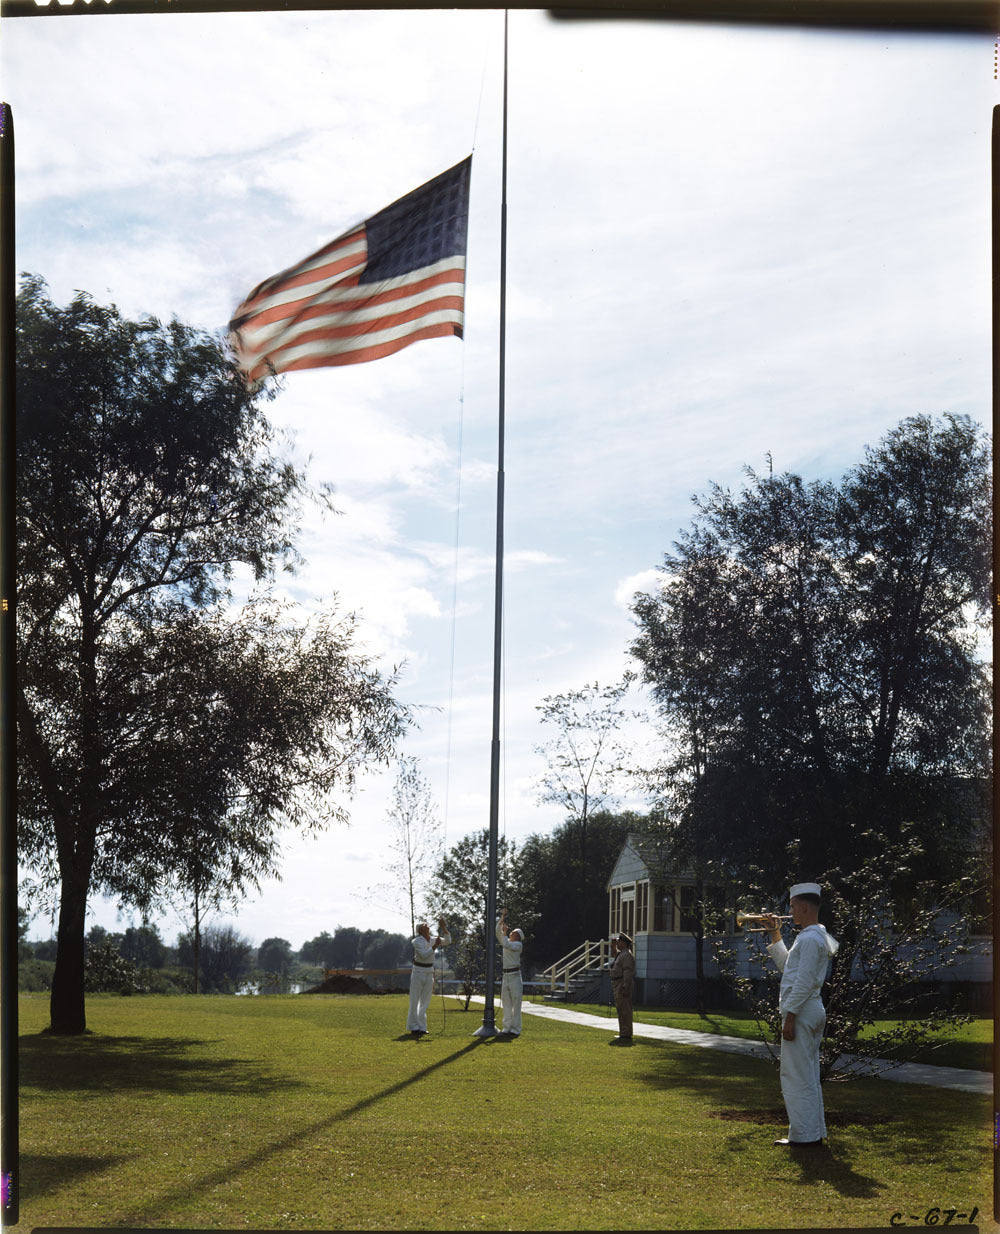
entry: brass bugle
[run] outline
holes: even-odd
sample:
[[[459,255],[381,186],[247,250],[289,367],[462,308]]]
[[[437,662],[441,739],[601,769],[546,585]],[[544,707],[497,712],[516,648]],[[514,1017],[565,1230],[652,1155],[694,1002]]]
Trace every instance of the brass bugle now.
[[[779,921],[788,920],[792,919],[791,915],[784,915],[761,913],[755,914],[738,911],[736,914],[736,924],[739,929],[743,929],[749,922],[763,922],[765,918],[773,916]],[[768,932],[767,927],[761,925],[748,927],[748,932]]]

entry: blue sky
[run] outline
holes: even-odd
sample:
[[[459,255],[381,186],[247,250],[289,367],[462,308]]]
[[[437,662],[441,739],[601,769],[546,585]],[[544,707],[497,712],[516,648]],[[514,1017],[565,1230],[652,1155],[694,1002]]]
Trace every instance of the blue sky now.
[[[989,132],[997,88],[990,35],[893,34],[656,22],[555,23],[540,11],[510,14],[504,752],[502,827],[510,840],[555,826],[561,812],[537,802],[540,699],[622,674],[633,629],[627,606],[693,513],[690,497],[714,483],[738,487],[744,465],[836,478],[905,415],[954,411],[987,422],[990,403]],[[341,516],[305,526],[306,569],[285,589],[307,609],[338,593],[343,609],[360,613],[365,646],[387,664],[405,663],[400,694],[427,711],[404,751],[418,757],[443,813],[447,845],[488,823],[497,382],[502,13],[381,11],[6,20],[0,49],[0,84],[16,120],[18,268],[41,273],[60,302],[79,287],[131,314],[171,315],[218,332],[250,288],[474,150],[465,340],[428,340],[374,364],[290,374],[271,411],[318,482],[333,482]],[[305,841],[287,837],[282,879],[242,906],[236,924],[257,942],[277,932],[295,945],[337,924],[407,929],[399,904],[366,890],[382,882],[390,774],[367,777],[351,806],[352,824]],[[92,904],[93,921],[122,927],[113,905]],[[162,928],[172,939],[181,922],[168,914]],[[456,518],[461,433],[461,507]]]

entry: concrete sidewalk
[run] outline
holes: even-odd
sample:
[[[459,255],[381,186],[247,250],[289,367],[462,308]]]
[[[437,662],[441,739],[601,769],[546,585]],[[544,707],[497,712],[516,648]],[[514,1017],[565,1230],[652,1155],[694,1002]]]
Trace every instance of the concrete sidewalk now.
[[[992,1094],[993,1078],[990,1073],[922,1064],[901,1064],[878,1073],[877,1078],[893,1082],[922,1084],[984,1094]],[[633,1030],[635,1037],[663,1041],[761,1058],[768,1058],[768,1051],[762,1043],[745,1039],[635,1022]],[[552,1003],[530,1003],[526,1001],[522,1004],[522,1013],[603,1030],[613,1036],[617,1036],[617,1018],[612,1015],[606,1017],[573,1010],[565,1006]],[[844,1056],[840,1066],[848,1066],[852,1056]],[[484,996],[474,996],[472,1001],[485,1004]]]

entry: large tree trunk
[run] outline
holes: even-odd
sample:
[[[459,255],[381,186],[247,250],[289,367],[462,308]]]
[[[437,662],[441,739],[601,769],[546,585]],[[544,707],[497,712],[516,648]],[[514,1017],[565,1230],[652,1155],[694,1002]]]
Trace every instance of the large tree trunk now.
[[[85,923],[90,870],[82,871],[75,865],[63,873],[57,940],[57,952],[50,999],[50,1025],[52,1033],[65,1034],[80,1034],[86,1031],[84,979]]]
[[[69,797],[64,791],[33,711],[23,690],[18,691],[19,738],[23,745],[24,757],[33,761],[39,780],[43,787],[54,824],[61,881],[60,907],[57,937],[57,953],[50,1000],[50,1025],[54,1033],[75,1034],[86,1031],[84,996],[84,956],[85,922],[96,839],[96,819],[75,817]]]
[[[101,750],[97,680],[97,636],[90,593],[81,600],[80,662],[81,710],[80,749],[82,767],[79,785],[80,800],[87,804],[81,813],[70,811],[55,820],[59,864],[62,882],[57,940],[57,955],[50,1001],[51,1032],[76,1035],[86,1031],[85,1000],[85,921],[100,814]],[[61,787],[54,784],[49,798],[62,800]]]

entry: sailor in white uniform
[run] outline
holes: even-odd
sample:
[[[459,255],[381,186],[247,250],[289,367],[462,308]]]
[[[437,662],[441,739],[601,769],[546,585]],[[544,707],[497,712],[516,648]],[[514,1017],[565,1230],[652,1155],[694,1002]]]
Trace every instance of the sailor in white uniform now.
[[[428,1032],[426,1018],[433,992],[434,952],[438,946],[450,944],[451,940],[445,922],[441,919],[438,926],[438,934],[432,943],[428,924],[424,921],[417,926],[417,934],[411,941],[413,948],[413,967],[411,971],[409,1006],[406,1031],[423,1036]]]
[[[501,999],[503,1034],[518,1037],[522,1031],[521,1014],[523,991],[523,980],[520,967],[523,944],[523,932],[519,929],[507,930],[506,913],[505,908],[496,926],[496,937],[502,948],[502,968]]]
[[[820,1145],[827,1134],[820,1078],[820,1046],[826,1021],[826,1013],[820,994],[830,960],[840,946],[818,922],[822,888],[816,883],[801,883],[790,887],[790,907],[793,920],[799,931],[791,947],[787,949],[781,937],[778,918],[770,914],[764,915],[763,923],[772,938],[767,950],[782,974],[779,992],[779,1010],[782,1016],[782,1036],[780,1060],[780,1083],[789,1122],[788,1138],[774,1140],[775,1145]]]

